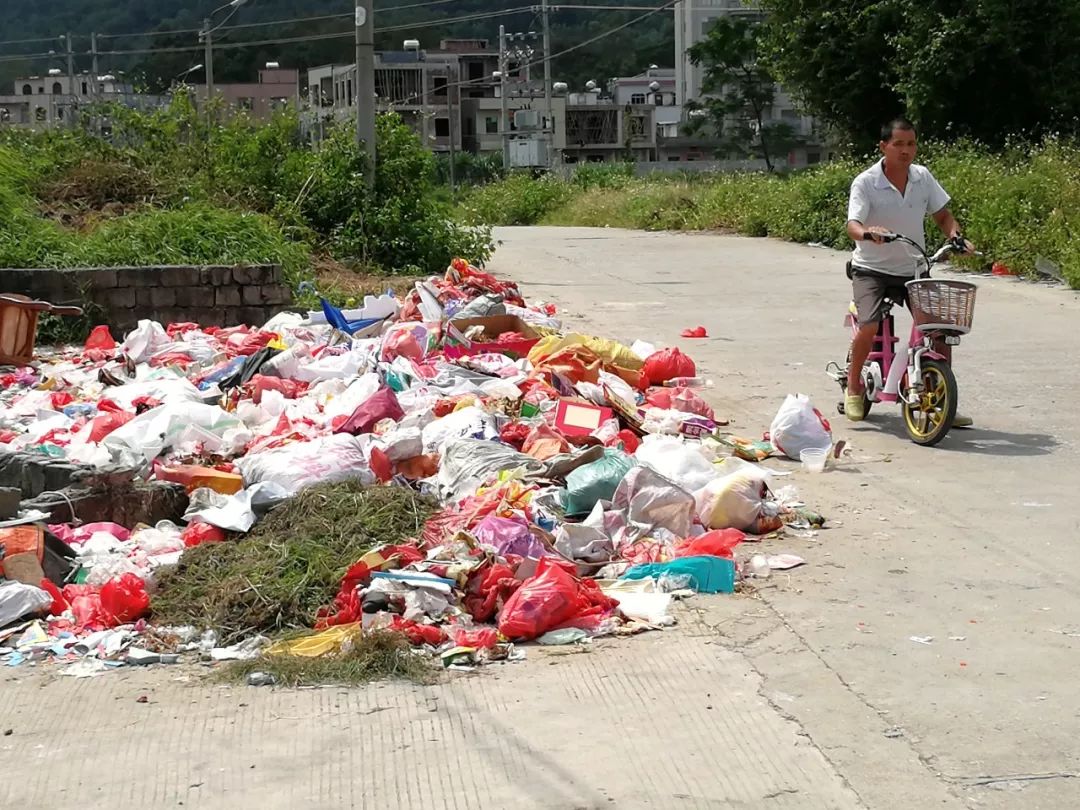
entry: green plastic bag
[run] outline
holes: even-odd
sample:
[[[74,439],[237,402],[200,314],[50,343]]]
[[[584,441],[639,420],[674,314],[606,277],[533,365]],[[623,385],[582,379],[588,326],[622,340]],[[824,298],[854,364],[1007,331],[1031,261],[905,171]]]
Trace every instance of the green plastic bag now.
[[[568,517],[588,514],[599,500],[611,500],[619,484],[634,465],[633,460],[623,452],[610,448],[604,450],[604,455],[601,459],[573,470],[567,476],[567,491],[564,497],[564,507]]]

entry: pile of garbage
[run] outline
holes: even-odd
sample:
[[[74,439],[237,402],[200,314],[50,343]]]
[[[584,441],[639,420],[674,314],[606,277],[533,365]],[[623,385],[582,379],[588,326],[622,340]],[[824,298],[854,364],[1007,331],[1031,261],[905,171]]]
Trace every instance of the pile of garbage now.
[[[96,467],[123,465],[140,479],[175,482],[189,493],[184,516],[152,525],[48,524],[37,514],[17,514],[0,526],[0,664],[47,659],[71,663],[69,674],[87,675],[126,664],[169,663],[187,651],[216,661],[264,654],[337,655],[364,632],[392,629],[452,668],[521,657],[520,642],[563,643],[672,625],[672,599],[691,593],[731,593],[741,577],[801,563],[789,554],[737,563],[734,549],[745,540],[784,530],[813,531],[825,523],[758,461],[833,447],[828,424],[803,397],[788,397],[764,441],[732,436],[701,394],[709,384],[683,351],[562,331],[554,306],[526,302],[516,286],[456,259],[445,275],[417,283],[407,296],[370,296],[355,311],[282,312],[260,327],[202,328],[198,324],[143,321],[118,344],[105,326],[96,328],[84,346],[41,352],[33,366],[0,371],[0,452],[32,452]],[[299,576],[303,586],[261,591],[251,584],[250,568],[265,578]],[[47,573],[42,564],[48,544],[61,544],[70,565]],[[300,627],[315,634],[275,643],[273,635]],[[253,591],[264,609],[252,610]],[[397,487],[395,498],[376,494]]]

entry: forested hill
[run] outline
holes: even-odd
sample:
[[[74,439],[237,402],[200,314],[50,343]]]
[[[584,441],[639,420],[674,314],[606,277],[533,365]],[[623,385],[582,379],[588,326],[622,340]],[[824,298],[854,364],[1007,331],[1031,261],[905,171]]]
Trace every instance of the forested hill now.
[[[150,89],[158,89],[177,74],[202,61],[197,33],[203,18],[224,4],[224,0],[4,0],[0,43],[0,93],[15,75],[66,66],[61,58],[66,46],[58,37],[71,31],[79,69],[89,68],[90,33],[97,32],[101,51],[162,50],[152,54],[111,54],[101,57],[101,71],[124,71],[142,76]],[[376,29],[396,29],[376,33],[377,48],[398,48],[405,38],[419,39],[424,47],[436,47],[444,37],[497,38],[500,22],[510,31],[540,30],[538,5],[525,0],[376,0]],[[671,67],[674,57],[672,12],[658,12],[621,31],[554,61],[553,76],[576,87],[588,80],[638,73],[652,63]],[[352,0],[250,0],[232,16],[229,26],[299,19],[304,21],[235,29],[217,37],[223,42],[274,40],[350,31]],[[351,39],[345,37],[303,42],[272,44],[216,52],[215,73],[218,81],[243,80],[266,61],[279,61],[283,66],[303,68],[318,64],[351,61],[353,50]],[[557,52],[641,16],[642,11],[562,9],[551,14],[552,50]],[[609,0],[578,0],[574,5],[635,6],[661,5],[660,0],[616,2]],[[514,13],[454,21],[459,18],[505,11]],[[216,25],[230,13],[227,8],[213,17]],[[11,58],[20,54],[39,54],[23,60]],[[309,19],[341,14],[332,19]],[[163,49],[192,48],[176,52]]]

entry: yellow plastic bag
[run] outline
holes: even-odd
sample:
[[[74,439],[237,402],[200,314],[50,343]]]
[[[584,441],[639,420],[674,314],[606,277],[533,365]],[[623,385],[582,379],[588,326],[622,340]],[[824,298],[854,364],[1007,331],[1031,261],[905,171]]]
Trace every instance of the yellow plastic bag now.
[[[361,623],[356,622],[328,628],[315,634],[278,642],[268,648],[267,653],[273,655],[279,654],[313,658],[333,653],[340,653],[347,642],[351,642],[358,638],[361,632]]]
[[[594,352],[597,356],[607,364],[632,371],[640,370],[644,361],[624,345],[609,339],[575,333],[570,333],[562,336],[555,335],[543,338],[535,345],[528,355],[528,359],[534,364],[560,350],[571,346],[582,345]]]

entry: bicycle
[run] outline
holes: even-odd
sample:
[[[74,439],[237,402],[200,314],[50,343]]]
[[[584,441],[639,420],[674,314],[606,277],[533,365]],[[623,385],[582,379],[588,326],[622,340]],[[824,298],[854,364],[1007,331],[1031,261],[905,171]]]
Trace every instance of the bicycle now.
[[[928,278],[931,268],[949,255],[966,252],[964,239],[960,235],[948,241],[932,257],[916,242],[899,233],[877,234],[885,242],[901,241],[918,249],[925,267],[919,266],[915,279],[905,282],[909,306],[913,319],[905,363],[897,362],[897,345],[892,308],[898,303],[887,296],[872,348],[862,372],[865,385],[864,407],[867,414],[875,403],[900,403],[907,435],[914,443],[924,446],[935,446],[948,434],[956,414],[959,386],[949,363],[939,349],[940,345],[956,346],[971,329],[977,285],[969,282]],[[826,373],[838,383],[845,395],[850,372],[851,350],[844,368],[834,361],[827,364]],[[854,336],[860,327],[853,302],[845,319]],[[844,415],[844,403],[842,399],[836,409]],[[848,276],[853,274],[849,263]]]

